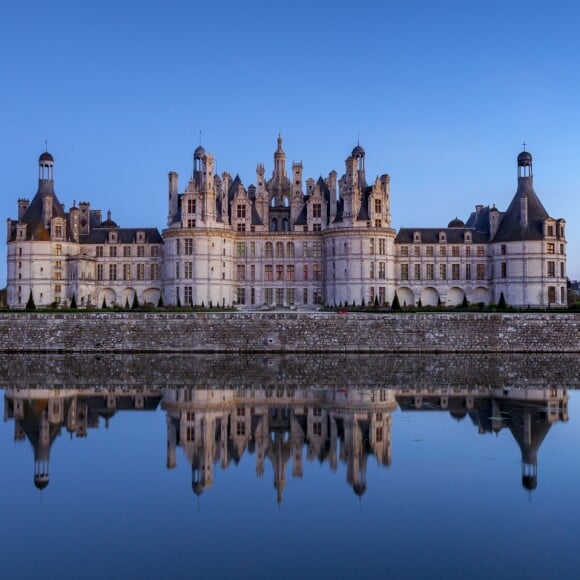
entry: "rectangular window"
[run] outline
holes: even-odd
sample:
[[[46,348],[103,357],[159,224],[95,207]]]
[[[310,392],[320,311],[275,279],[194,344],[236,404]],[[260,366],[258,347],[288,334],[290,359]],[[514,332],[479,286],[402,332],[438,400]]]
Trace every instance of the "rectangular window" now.
[[[560,277],[565,277],[565,264],[564,262],[560,262]]]
[[[256,277],[256,270],[255,265],[251,265],[250,268],[250,279],[252,282],[255,281]]]
[[[141,245],[137,247],[137,256],[140,257],[145,257],[145,247]]]
[[[470,280],[472,279],[471,270],[471,264],[466,264],[465,267],[465,278],[466,280]]]
[[[322,208],[321,204],[317,203],[312,204],[312,217],[315,218],[321,218],[322,216]]]
[[[287,257],[292,258],[296,257],[295,256],[295,247],[293,242],[288,242],[286,252],[287,250]]]
[[[178,280],[180,277],[180,263],[176,263],[175,266],[175,276]]]
[[[372,285],[369,290],[369,296],[370,302],[374,302],[375,296],[375,289]]]
[[[386,296],[385,287],[379,287],[379,302],[381,305],[385,303],[386,301]]]
[[[189,261],[184,263],[184,277],[187,279],[192,279],[193,277],[193,262]]]
[[[117,265],[115,264],[110,264],[109,267],[109,280],[113,281],[117,280]]]
[[[434,280],[434,264],[430,263],[428,264],[426,264],[426,279],[429,280]]]
[[[303,280],[308,280],[308,265],[303,265]]]
[[[130,264],[123,264],[123,280],[130,280],[131,278],[131,268]]]
[[[145,265],[144,263],[140,263],[136,265],[137,275],[137,280],[142,281],[145,279]]]
[[[303,242],[303,257],[308,257],[308,246],[307,242]]]
[[[470,257],[471,255],[471,246],[466,246],[465,249],[465,255],[466,257]]]
[[[190,214],[195,214],[196,212],[196,200],[194,199],[188,199],[187,202],[187,213]]]
[[[313,223],[312,230],[314,232],[320,232],[321,230],[321,224],[319,223],[315,223],[314,225]]]
[[[317,263],[313,265],[313,276],[314,280],[319,281],[323,280],[322,279],[322,265],[318,263]]]
[[[123,257],[130,257],[131,255],[131,247],[129,246],[124,246],[123,249]]]
[[[273,304],[273,289],[271,288],[266,288],[265,291],[265,303],[268,304]]]
[[[485,280],[485,264],[479,262],[476,266],[476,274],[477,280]]]
[[[64,237],[63,236],[63,229],[61,225],[56,225],[55,228],[55,237],[60,238]]]
[[[237,242],[236,245],[236,257],[239,258],[244,258],[246,254],[246,246],[245,242]]]
[[[265,273],[264,280],[267,281],[272,281],[273,279],[273,266],[271,265],[266,265],[265,268]]]
[[[379,240],[379,254],[384,255],[385,255],[386,251],[386,240],[382,238],[380,239]]]
[[[444,256],[446,256],[446,246],[440,246],[439,249],[439,255],[443,257]]]
[[[313,257],[321,257],[322,255],[322,243],[320,242],[314,242],[313,245]]]
[[[159,251],[160,250],[159,246],[155,245],[154,245],[152,246],[151,247],[151,257],[159,257],[160,254]]]
[[[407,264],[401,264],[401,279],[404,280],[408,280],[409,278],[409,265]]]
[[[185,305],[192,306],[193,304],[193,295],[192,288],[191,286],[187,286],[185,287],[184,288],[184,301]]]
[[[452,280],[459,280],[460,278],[460,264],[456,263],[455,263],[453,264],[452,265]]]
[[[442,280],[446,280],[447,278],[447,273],[446,264],[440,264],[439,267],[439,279]]]
[[[433,257],[434,255],[434,250],[433,246],[426,246],[426,256],[429,257]]]
[[[452,257],[459,257],[460,255],[460,251],[459,246],[452,246]]]
[[[420,257],[421,247],[417,245],[418,246],[414,246],[414,251],[413,253],[415,257]]]
[[[256,301],[255,288],[252,287],[250,290],[250,301],[251,305],[255,305]]]
[[[555,243],[550,243],[552,242],[548,243],[547,244],[546,250],[547,254],[555,254]]]
[[[294,265],[288,265],[286,268],[286,280],[289,281],[294,281],[295,279],[295,269]]]
[[[374,208],[375,214],[381,214],[382,212],[382,206],[381,199],[375,199],[375,206]]]
[[[177,239],[176,242],[176,255],[180,255],[181,253],[181,240]]]
[[[265,257],[273,257],[273,244],[270,242],[266,242],[265,247]]]
[[[322,293],[320,289],[314,289],[313,292],[313,304],[322,304]]]
[[[97,246],[96,249],[96,257],[103,257],[103,246]]]
[[[303,290],[303,302],[301,302],[305,305],[308,304],[308,290],[309,289],[305,288]]]
[[[547,265],[548,265],[548,277],[555,277],[555,262],[551,261],[549,261]]]
[[[400,255],[403,257],[408,257],[409,253],[408,249],[409,250],[408,246],[401,246],[400,251]]]
[[[238,223],[237,226],[237,231],[238,233],[242,233],[246,231],[246,224],[244,223]]]
[[[370,253],[373,254],[375,253],[375,241],[372,237],[370,240]]]
[[[414,264],[414,279],[416,280],[420,280],[421,278],[421,266],[419,263],[415,263],[417,264]]]
[[[246,217],[246,208],[245,204],[238,204],[237,207],[237,218],[240,219],[245,219]]]
[[[104,268],[103,264],[98,264],[97,267],[97,275],[96,273],[97,280],[102,281],[104,278]]]
[[[152,264],[150,269],[151,275],[151,279],[154,280],[159,280],[160,278],[160,269],[158,264]]]
[[[295,289],[293,288],[288,288],[286,291],[286,299],[287,305],[291,305],[290,306],[295,304]]]
[[[251,243],[250,241],[250,257],[255,257],[256,255],[256,244],[253,240]]]
[[[507,251],[507,249],[506,244],[501,244],[500,249],[500,250],[501,255],[506,255]]]
[[[188,219],[187,222],[187,228],[192,229],[190,228],[195,228],[196,224],[196,220],[194,219]]]
[[[276,281],[282,281],[283,279],[284,266],[280,264],[277,264],[276,267]]]
[[[485,257],[485,247],[480,245],[476,247],[476,256],[479,257]]]
[[[238,287],[236,293],[236,297],[237,303],[241,305],[245,305],[246,301],[246,289],[242,287]]]
[[[277,242],[275,248],[276,254],[276,258],[283,258],[284,256],[284,244],[281,242]]]
[[[548,302],[551,303],[555,303],[556,301],[556,288],[553,286],[549,286],[548,289]]]
[[[379,271],[378,278],[381,279],[385,279],[386,277],[385,262],[379,262]]]
[[[370,262],[370,271],[369,275],[370,279],[374,279],[375,277],[375,266],[374,262]]]
[[[283,305],[284,293],[284,289],[282,288],[276,288],[276,304],[277,306],[281,306]]]
[[[184,241],[184,254],[187,255],[193,255],[193,239],[191,238],[186,238]]]
[[[115,246],[110,246],[109,251],[109,256],[112,257],[117,257],[117,247]]]
[[[554,236],[554,227],[551,225],[547,227],[547,235],[550,237]]]

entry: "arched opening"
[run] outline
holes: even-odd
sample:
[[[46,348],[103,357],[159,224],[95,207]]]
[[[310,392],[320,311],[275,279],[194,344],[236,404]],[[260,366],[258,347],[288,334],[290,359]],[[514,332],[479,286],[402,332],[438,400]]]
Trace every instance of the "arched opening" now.
[[[144,303],[149,304],[156,306],[158,305],[161,295],[161,291],[156,288],[148,288],[143,293],[143,299]]]
[[[423,289],[421,293],[421,302],[423,306],[437,306],[439,301],[439,293],[434,287],[428,287]]]
[[[400,307],[410,307],[415,306],[415,297],[411,289],[407,287],[401,287],[396,290],[397,295],[399,300]]]
[[[471,302],[476,304],[481,303],[488,304],[490,299],[490,295],[488,289],[483,287],[478,287],[474,289]]]
[[[110,307],[115,305],[117,300],[117,296],[115,291],[110,288],[105,288],[99,292],[98,299],[98,305],[97,303],[98,308],[102,308],[103,306]]]
[[[447,293],[447,305],[452,306],[458,306],[462,304],[464,299],[465,293],[461,288],[457,287],[451,287]]]

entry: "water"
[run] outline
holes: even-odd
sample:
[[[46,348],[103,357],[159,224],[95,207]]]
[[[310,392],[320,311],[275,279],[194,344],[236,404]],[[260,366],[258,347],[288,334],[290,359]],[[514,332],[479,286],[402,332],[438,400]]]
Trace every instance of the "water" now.
[[[441,577],[500,578],[577,577],[579,524],[577,494],[580,487],[580,403],[576,357],[244,357],[78,357],[29,355],[2,359],[0,382],[4,390],[4,421],[0,426],[0,459],[2,463],[2,576],[8,578],[163,578],[176,576],[274,578],[406,578]]]

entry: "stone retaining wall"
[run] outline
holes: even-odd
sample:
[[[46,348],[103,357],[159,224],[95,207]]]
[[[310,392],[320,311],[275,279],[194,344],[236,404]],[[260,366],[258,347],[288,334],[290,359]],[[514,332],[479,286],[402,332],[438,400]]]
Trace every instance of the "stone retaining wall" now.
[[[223,313],[81,313],[77,314],[9,313],[0,315],[0,352],[175,352],[222,353],[238,352],[319,353],[459,353],[580,352],[580,314],[426,313],[415,314],[303,313],[293,312]]]

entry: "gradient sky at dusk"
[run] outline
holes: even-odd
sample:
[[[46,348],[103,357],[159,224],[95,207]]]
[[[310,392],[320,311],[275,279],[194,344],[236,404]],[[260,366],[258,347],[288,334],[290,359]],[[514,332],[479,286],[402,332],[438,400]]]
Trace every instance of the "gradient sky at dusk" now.
[[[580,33],[580,3],[573,1],[381,1],[351,2],[318,0],[285,2],[253,1],[102,1],[97,3],[51,0],[7,2],[0,17],[0,164],[3,171],[0,204],[4,218],[17,218],[17,198],[34,196],[37,183],[37,160],[46,140],[55,160],[55,189],[67,209],[74,201],[90,201],[93,208],[111,211],[119,225],[166,227],[168,171],[178,171],[182,190],[192,169],[192,155],[201,134],[204,147],[215,155],[218,172],[239,173],[246,186],[255,182],[255,164],[263,161],[269,176],[278,132],[282,133],[288,161],[302,160],[306,177],[325,176],[334,168],[342,175],[345,159],[358,140],[366,150],[367,179],[388,171],[391,177],[393,227],[444,226],[455,216],[465,220],[478,202],[505,210],[516,190],[516,157],[525,141],[534,158],[535,189],[551,216],[568,220],[568,276],[580,279]],[[6,282],[6,246],[0,243],[0,288]]]

